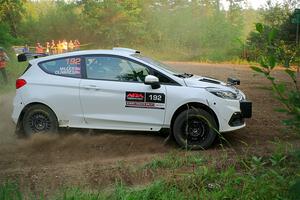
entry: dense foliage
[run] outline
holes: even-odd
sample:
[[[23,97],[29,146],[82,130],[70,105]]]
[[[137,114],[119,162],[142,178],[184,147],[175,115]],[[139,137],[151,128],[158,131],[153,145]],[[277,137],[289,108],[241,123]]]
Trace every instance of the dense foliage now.
[[[123,46],[137,48],[162,55],[166,52],[166,58],[177,59],[210,60],[230,60],[242,57],[256,59],[257,45],[261,44],[254,31],[249,38],[252,47],[246,50],[245,45],[248,34],[254,30],[254,23],[261,20],[270,26],[275,26],[282,30],[282,39],[288,35],[289,39],[293,38],[295,26],[287,23],[292,11],[296,6],[296,0],[289,0],[283,5],[269,3],[265,9],[254,10],[246,6],[246,0],[227,0],[229,7],[225,9],[220,0],[134,0],[105,0],[101,1],[97,0],[49,1],[43,0],[36,1],[24,0],[0,0],[0,46],[8,46],[8,44],[18,44],[22,45],[26,43],[32,46],[37,42],[44,43],[51,40],[78,39],[86,44],[91,44],[86,48],[109,48],[113,46]]]
[[[196,59],[225,60],[237,58],[241,55],[243,44],[249,31],[253,29],[253,24],[259,16],[259,12],[251,9],[241,9],[245,2],[244,0],[228,0],[229,7],[226,11],[219,0],[204,0],[198,1],[182,0],[178,1],[170,0],[105,0],[101,1],[97,0],[58,1],[0,0],[0,33],[0,45],[15,44],[26,44],[33,45],[37,42],[43,43],[52,39],[57,40],[68,39],[78,39],[84,43],[92,44],[89,48],[105,48],[115,46],[127,46],[160,53],[176,54],[186,59]],[[18,38],[24,41],[13,41],[11,36]]]
[[[17,33],[18,27],[20,23],[22,17],[21,14],[24,10],[22,1],[1,0],[0,1],[0,46],[8,47],[10,45],[17,42],[17,37],[18,37]]]
[[[267,8],[262,13],[262,20],[259,22],[264,24],[264,32],[258,32],[254,30],[250,33],[247,41],[248,53],[248,59],[251,60],[259,61],[261,54],[265,54],[268,50],[267,48],[270,42],[269,39],[270,39],[269,34],[273,34],[274,36],[272,39],[280,51],[276,52],[278,55],[278,64],[282,64],[288,66],[291,62],[295,62],[297,57],[299,57],[299,50],[297,50],[296,41],[296,31],[297,27],[296,24],[293,24],[292,21],[294,9],[293,9],[296,5],[296,1],[290,1],[284,5],[278,4],[272,4],[270,0]]]
[[[251,68],[255,71],[265,76],[271,83],[276,96],[280,102],[284,105],[284,108],[279,110],[279,111],[287,113],[289,115],[288,119],[284,121],[286,125],[290,126],[296,130],[296,132],[300,134],[300,94],[299,81],[296,73],[294,69],[288,63],[285,67],[284,73],[288,75],[291,80],[292,85],[278,80],[273,74],[273,72],[279,62],[282,61],[282,44],[276,41],[277,29],[271,29],[267,28],[263,24],[257,23],[256,25],[256,29],[261,40],[265,40],[264,39],[267,34],[267,44],[261,47],[262,50],[259,57],[260,61],[260,66],[252,66]],[[292,60],[290,57],[288,60]]]

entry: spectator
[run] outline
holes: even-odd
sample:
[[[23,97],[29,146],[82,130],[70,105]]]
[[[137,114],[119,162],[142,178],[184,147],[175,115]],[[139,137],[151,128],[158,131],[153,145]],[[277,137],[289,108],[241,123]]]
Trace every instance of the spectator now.
[[[68,44],[68,49],[69,51],[73,51],[74,49],[74,44],[72,40],[70,40]]]
[[[68,50],[68,42],[65,40],[63,40],[62,45],[63,49],[63,53],[66,53]]]
[[[80,44],[79,40],[76,39],[74,42],[74,46],[76,51],[79,50],[80,50]]]
[[[0,70],[2,74],[5,84],[9,83],[8,82],[7,74],[6,73],[6,69],[5,69],[7,65],[7,63],[9,60],[9,59],[7,55],[2,47],[0,47]]]
[[[25,46],[23,48],[22,52],[25,53],[29,53],[30,52],[29,48],[27,44],[25,44]]]
[[[48,54],[50,53],[50,43],[48,42],[46,42],[46,46],[45,53]]]
[[[57,50],[56,45],[54,40],[52,40],[51,43],[50,48],[50,52],[52,55],[57,53]]]
[[[60,54],[62,53],[63,49],[61,41],[59,40],[57,44],[57,53]]]
[[[44,53],[44,50],[40,43],[37,43],[35,48],[35,52],[38,53]]]

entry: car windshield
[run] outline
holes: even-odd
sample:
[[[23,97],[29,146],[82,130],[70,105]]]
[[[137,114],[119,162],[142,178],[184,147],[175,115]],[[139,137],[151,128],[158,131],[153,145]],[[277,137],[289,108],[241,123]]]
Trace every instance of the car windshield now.
[[[140,54],[133,54],[132,56],[141,60],[149,64],[153,65],[162,70],[166,72],[182,78],[185,78],[193,76],[194,75],[190,74],[179,72],[173,69],[169,66],[165,64],[151,58],[144,56],[143,56]]]

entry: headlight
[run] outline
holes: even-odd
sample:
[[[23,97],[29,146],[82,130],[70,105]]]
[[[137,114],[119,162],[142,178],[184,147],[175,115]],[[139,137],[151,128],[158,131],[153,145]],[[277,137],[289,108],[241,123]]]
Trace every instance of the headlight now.
[[[240,94],[232,92],[227,90],[223,90],[218,88],[206,88],[207,91],[219,97],[226,99],[236,100],[240,100],[242,96]]]

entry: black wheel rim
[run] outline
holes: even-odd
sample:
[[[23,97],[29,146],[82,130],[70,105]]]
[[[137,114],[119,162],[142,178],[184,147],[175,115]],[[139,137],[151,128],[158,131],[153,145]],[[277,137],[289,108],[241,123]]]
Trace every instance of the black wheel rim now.
[[[208,135],[210,130],[208,122],[200,117],[194,116],[195,117],[190,117],[184,122],[182,127],[183,137],[186,141],[188,145],[201,145]]]
[[[34,133],[42,132],[46,132],[50,130],[51,126],[51,122],[48,116],[44,113],[38,112],[40,113],[36,113],[30,116],[29,120],[29,124],[30,128],[33,132]]]

